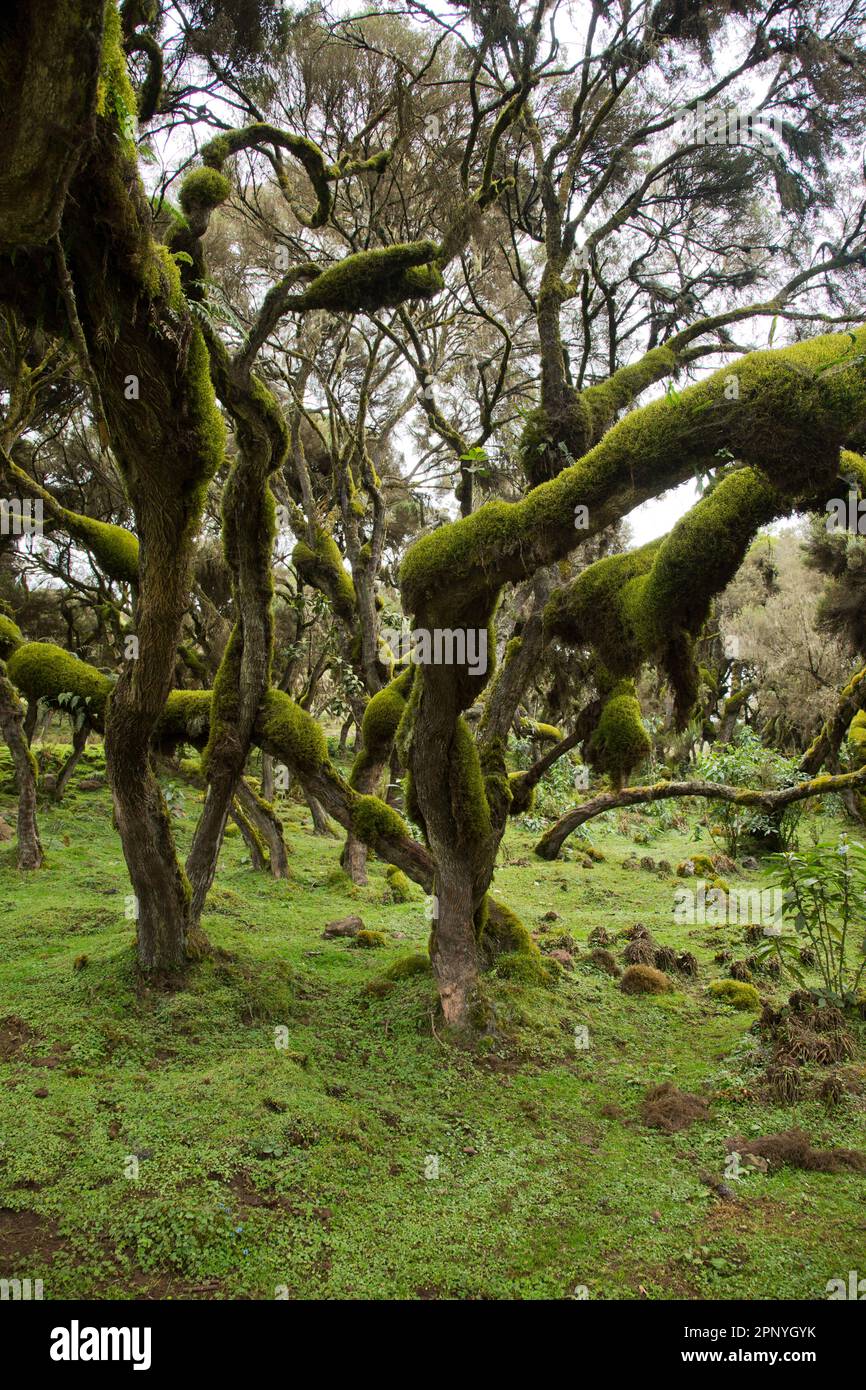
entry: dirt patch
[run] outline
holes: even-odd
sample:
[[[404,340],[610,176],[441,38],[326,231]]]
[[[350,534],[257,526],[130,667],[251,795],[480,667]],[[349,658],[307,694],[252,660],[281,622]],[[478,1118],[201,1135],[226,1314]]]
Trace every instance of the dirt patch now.
[[[647,1091],[640,1109],[641,1118],[646,1126],[662,1130],[666,1133],[674,1133],[689,1127],[697,1120],[706,1117],[709,1102],[693,1094],[681,1091],[672,1082],[666,1082]]]
[[[866,1173],[866,1152],[841,1148],[827,1149],[814,1149],[807,1134],[797,1127],[750,1141],[740,1137],[725,1141],[728,1152],[738,1152],[741,1156],[753,1155],[766,1159],[772,1170],[785,1166],[808,1171],[816,1171],[837,1174],[850,1171]]]
[[[41,1277],[45,1266],[51,1263],[56,1252],[66,1245],[54,1220],[27,1209],[15,1210],[4,1206],[0,1211],[0,1277]]]
[[[25,1046],[38,1040],[39,1036],[35,1031],[30,1028],[26,1021],[15,1015],[8,1015],[0,1020],[0,1060],[10,1060]]]

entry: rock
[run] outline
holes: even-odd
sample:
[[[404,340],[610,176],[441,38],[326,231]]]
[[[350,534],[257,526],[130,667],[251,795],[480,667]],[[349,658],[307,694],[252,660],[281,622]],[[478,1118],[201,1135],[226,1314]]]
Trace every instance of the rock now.
[[[350,915],[342,919],[336,919],[326,924],[322,934],[325,939],[344,937],[356,937],[360,931],[365,930],[365,926],[361,917],[356,915]]]
[[[77,784],[77,789],[87,791],[101,789],[106,786],[106,782],[104,778],[100,777],[93,777],[79,780]]]
[[[14,838],[14,833],[3,817],[0,817],[0,842],[9,840]]]
[[[758,870],[760,866],[758,861],[754,857],[746,856],[741,861],[741,868],[748,871]]]
[[[560,914],[554,910],[550,910],[543,915],[540,919],[543,922],[552,922],[560,920]]]
[[[649,872],[655,872],[657,867],[656,862],[651,856],[645,856],[640,859],[640,868]]]

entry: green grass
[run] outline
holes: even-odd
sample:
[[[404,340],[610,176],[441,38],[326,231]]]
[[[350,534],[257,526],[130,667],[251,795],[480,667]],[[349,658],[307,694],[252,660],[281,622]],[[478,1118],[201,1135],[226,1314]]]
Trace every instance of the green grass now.
[[[672,925],[674,879],[621,868],[632,851],[676,862],[706,845],[670,828],[640,846],[611,826],[592,828],[606,861],[588,869],[574,857],[549,865],[531,855],[537,833],[513,826],[501,852],[494,890],[533,930],[585,940],[597,924],[615,931],[642,920],[660,941],[695,952],[701,976],[660,997],[625,997],[612,979],[581,963],[549,989],[485,977],[497,1031],[475,1055],[447,1047],[434,1035],[432,978],[413,973],[377,997],[365,988],[396,961],[426,947],[423,902],[390,904],[383,863],[372,861],[369,888],[353,889],[338,868],[339,841],[312,836],[305,807],[285,806],[293,879],[282,884],[250,871],[239,835],[228,836],[203,924],[212,941],[235,958],[206,961],[177,993],[138,990],[124,898],[130,890],[105,791],[81,791],[75,780],[66,804],[41,808],[46,867],[36,875],[17,872],[12,841],[0,849],[0,1276],[43,1278],[45,1298],[401,1298],[568,1298],[584,1285],[592,1298],[822,1298],[828,1280],[864,1268],[863,1176],[783,1171],[731,1181],[739,1200],[723,1202],[699,1178],[705,1170],[722,1179],[727,1137],[765,1134],[799,1124],[817,1144],[866,1148],[863,1101],[852,1097],[830,1112],[814,1098],[792,1107],[766,1105],[758,1094],[765,1059],[753,1018],[710,1000],[704,987],[725,972],[712,957],[726,943],[747,954],[737,929]],[[708,1117],[672,1137],[643,1126],[637,1110],[647,1088],[668,1079],[709,1099]],[[384,948],[363,951],[320,935],[326,921],[353,912],[386,937]],[[186,848],[199,804],[187,789],[176,826]],[[856,1024],[858,1052],[848,1071],[864,1072],[865,1029]],[[787,990],[761,976],[760,993],[781,1002]],[[575,1048],[576,1026],[589,1027],[590,1049]],[[0,794],[0,814],[15,811],[8,784]]]

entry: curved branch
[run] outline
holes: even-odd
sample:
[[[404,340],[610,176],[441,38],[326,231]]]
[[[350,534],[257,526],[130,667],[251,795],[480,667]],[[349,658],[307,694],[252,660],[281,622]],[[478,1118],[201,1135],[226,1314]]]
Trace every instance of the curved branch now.
[[[599,794],[570,811],[548,830],[535,847],[535,854],[550,861],[557,857],[566,838],[586,822],[610,810],[672,798],[697,797],[728,802],[772,812],[810,797],[836,793],[866,785],[866,768],[851,773],[820,777],[776,791],[768,792],[702,781],[663,782],[649,786],[631,787]]]

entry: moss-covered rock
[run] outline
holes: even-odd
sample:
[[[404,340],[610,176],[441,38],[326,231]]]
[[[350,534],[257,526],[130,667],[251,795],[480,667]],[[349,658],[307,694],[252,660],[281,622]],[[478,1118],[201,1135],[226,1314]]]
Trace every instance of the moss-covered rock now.
[[[532,985],[549,986],[557,979],[560,972],[555,966],[555,962],[543,957],[540,952],[530,955],[520,952],[506,952],[496,959],[496,974],[501,978],[517,983]]]
[[[429,975],[433,972],[428,955],[419,952],[402,957],[392,963],[384,972],[385,978],[394,981],[398,981],[422,975]]]
[[[394,903],[407,903],[417,901],[423,896],[419,888],[411,882],[404,872],[394,865],[389,865],[386,869],[387,892],[388,900]]]
[[[715,998],[738,1010],[757,1012],[761,1007],[759,994],[755,986],[743,981],[732,979],[723,979],[711,982],[708,986],[708,992]]]
[[[380,932],[375,930],[365,929],[356,934],[351,942],[353,946],[360,949],[373,949],[381,947],[386,944],[386,937]]]

